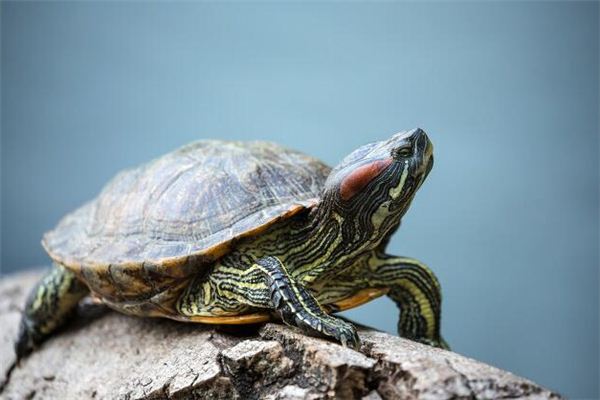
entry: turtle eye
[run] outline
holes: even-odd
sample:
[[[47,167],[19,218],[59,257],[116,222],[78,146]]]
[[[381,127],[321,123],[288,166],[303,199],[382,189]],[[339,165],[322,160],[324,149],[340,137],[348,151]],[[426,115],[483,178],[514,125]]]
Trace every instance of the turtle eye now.
[[[393,150],[393,156],[398,157],[403,157],[401,158],[409,157],[412,155],[413,151],[411,146],[410,145],[406,145],[404,146]]]

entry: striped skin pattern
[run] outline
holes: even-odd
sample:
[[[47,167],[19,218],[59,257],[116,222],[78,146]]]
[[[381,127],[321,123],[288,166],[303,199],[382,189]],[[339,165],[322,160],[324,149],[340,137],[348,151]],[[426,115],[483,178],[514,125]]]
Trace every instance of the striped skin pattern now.
[[[215,264],[210,274],[197,280],[188,287],[176,307],[182,315],[233,315],[250,311],[255,308],[278,309],[268,296],[272,283],[259,268],[270,257],[276,257],[285,267],[286,274],[310,291],[312,299],[303,303],[301,296],[299,306],[318,314],[322,308],[349,297],[363,288],[390,288],[388,294],[402,310],[398,328],[401,335],[430,344],[447,347],[439,334],[441,295],[439,283],[431,271],[421,263],[410,258],[386,256],[383,251],[391,234],[396,230],[414,195],[431,168],[431,146],[426,137],[413,133],[409,142],[412,149],[408,159],[399,159],[378,175],[350,200],[341,199],[339,190],[347,169],[356,170],[357,166],[336,169],[342,172],[338,176],[335,169],[326,185],[322,201],[310,213],[302,214],[273,227],[263,235],[241,242],[236,249]],[[315,329],[321,333],[343,341],[328,324],[335,324],[327,320]],[[397,147],[383,147],[388,155]],[[418,138],[424,141],[419,149]],[[391,146],[403,146],[394,141]],[[375,159],[386,153],[376,153]]]
[[[201,142],[187,146],[140,168],[119,174],[97,199],[64,218],[56,229],[45,236],[44,245],[53,259],[66,267],[60,270],[84,282],[91,291],[114,309],[131,315],[164,317],[185,321],[226,321],[235,316],[276,314],[287,324],[298,326],[310,334],[332,337],[347,346],[358,347],[359,340],[353,325],[328,314],[358,303],[361,291],[372,288],[387,294],[401,309],[398,331],[403,336],[439,347],[447,347],[440,334],[441,293],[438,281],[427,267],[414,259],[386,255],[385,247],[433,165],[432,146],[424,131],[417,129],[357,149],[332,170],[311,157],[266,143]],[[59,320],[56,306],[50,306],[33,318],[42,321]],[[29,324],[29,337],[40,338],[50,333],[34,331],[39,324]],[[57,290],[55,285],[41,282],[48,292]]]
[[[60,265],[55,265],[31,291],[28,297],[21,322],[19,336],[16,345],[17,354],[19,358],[28,353],[34,345],[56,329],[71,315],[79,301],[89,293],[88,289],[72,272]]]
[[[387,286],[391,289],[387,294],[398,306],[402,310],[398,324],[398,332],[401,336],[428,344],[448,349],[449,347],[440,334],[441,300],[441,288],[437,279],[433,273],[428,267],[416,260],[405,257],[396,257],[383,254],[376,254],[369,261],[369,271],[371,271],[371,286]]]

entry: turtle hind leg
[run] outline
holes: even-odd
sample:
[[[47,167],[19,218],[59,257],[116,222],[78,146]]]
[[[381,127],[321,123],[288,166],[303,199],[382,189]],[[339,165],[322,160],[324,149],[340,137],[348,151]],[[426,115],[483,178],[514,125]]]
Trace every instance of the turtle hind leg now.
[[[15,349],[18,361],[27,355],[48,336],[62,325],[71,316],[79,301],[89,293],[87,286],[80,281],[70,270],[56,263],[53,268],[34,286],[29,295],[24,308]]]

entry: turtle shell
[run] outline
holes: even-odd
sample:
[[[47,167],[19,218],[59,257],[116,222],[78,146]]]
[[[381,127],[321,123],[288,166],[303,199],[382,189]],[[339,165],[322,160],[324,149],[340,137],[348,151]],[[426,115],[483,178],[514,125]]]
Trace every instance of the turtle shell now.
[[[141,166],[121,172],[110,181],[96,198],[64,217],[54,229],[44,235],[42,243],[51,258],[77,273],[84,278],[92,290],[103,296],[125,297],[138,295],[145,290],[136,278],[143,274],[148,287],[172,284],[167,278],[182,278],[198,272],[203,266],[227,253],[236,239],[258,234],[275,222],[301,212],[316,203],[331,168],[314,158],[269,142],[243,142],[207,140],[192,143]]]
[[[63,218],[55,229],[45,234],[42,243],[51,258],[73,271],[87,284],[94,295],[113,308],[129,314],[170,318],[190,322],[226,324],[244,324],[265,321],[272,317],[268,312],[258,312],[241,315],[184,317],[175,311],[174,304],[191,277],[196,276],[231,249],[236,240],[258,235],[274,223],[308,210],[317,202],[330,170],[328,166],[314,158],[269,142],[240,142],[208,140],[192,143],[141,166],[121,172],[110,181],[96,198]],[[385,294],[386,289],[366,289],[327,307],[330,312],[352,308]]]

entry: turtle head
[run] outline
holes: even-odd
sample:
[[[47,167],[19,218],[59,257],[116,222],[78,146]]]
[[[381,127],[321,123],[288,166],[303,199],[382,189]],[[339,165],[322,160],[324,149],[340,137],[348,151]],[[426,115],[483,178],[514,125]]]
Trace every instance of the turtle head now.
[[[384,234],[397,227],[402,216],[408,208],[414,195],[425,179],[433,166],[433,147],[425,132],[419,128],[414,130],[398,133],[386,140],[365,145],[359,148],[346,157],[340,164],[333,169],[328,178],[325,187],[324,199],[326,204],[331,204],[334,212],[345,220],[360,223],[361,231]]]

